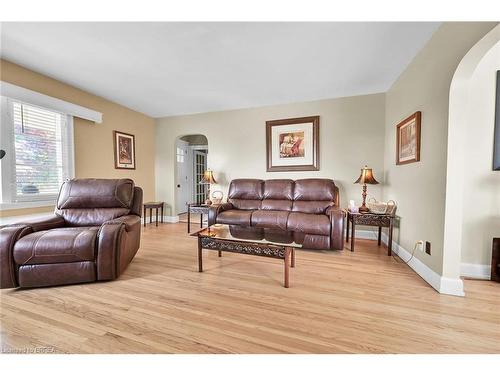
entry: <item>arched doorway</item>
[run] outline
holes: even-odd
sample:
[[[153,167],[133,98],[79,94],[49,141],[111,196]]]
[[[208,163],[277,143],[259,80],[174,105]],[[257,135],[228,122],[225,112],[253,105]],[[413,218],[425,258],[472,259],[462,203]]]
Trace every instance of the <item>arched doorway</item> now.
[[[208,142],[207,137],[201,134],[191,134],[178,137],[175,142],[175,157],[174,161],[175,165],[175,195],[176,199],[175,210],[175,215],[184,214],[187,210],[187,204],[192,202],[201,203],[205,200],[207,186],[199,183],[207,167],[208,159]]]
[[[445,222],[443,257],[443,279],[450,281],[448,287],[444,286],[442,292],[452,294],[463,294],[463,285],[460,279],[464,228],[464,201],[466,193],[466,183],[473,183],[466,178],[467,170],[467,154],[469,147],[467,134],[469,130],[478,124],[470,116],[471,112],[470,97],[472,80],[477,69],[485,57],[500,41],[500,26],[497,26],[478,42],[463,58],[454,74],[450,88],[448,132],[448,143]],[[474,201],[473,195],[467,198]]]

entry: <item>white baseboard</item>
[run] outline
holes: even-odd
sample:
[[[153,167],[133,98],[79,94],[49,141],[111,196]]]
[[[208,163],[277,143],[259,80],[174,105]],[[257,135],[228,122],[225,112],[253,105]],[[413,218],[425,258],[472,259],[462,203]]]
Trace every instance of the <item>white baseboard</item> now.
[[[476,264],[468,263],[461,263],[461,276],[477,279],[490,280],[491,278],[491,265]]]
[[[169,223],[175,223],[179,222],[179,216],[177,215],[173,216],[164,216],[164,222]]]
[[[163,221],[166,223],[175,223],[179,222],[179,216],[175,215],[176,216],[163,216]],[[143,224],[145,220],[148,225],[150,221],[150,217],[148,216],[144,216],[146,217],[142,217],[142,222]],[[153,213],[152,220],[153,224],[155,223],[156,217]],[[161,221],[161,217],[159,215],[158,220]]]
[[[457,296],[464,296],[463,283],[462,279],[452,279],[441,276],[435,272],[417,258],[413,257],[409,263],[408,261],[411,257],[411,252],[405,249],[393,240],[392,247],[392,251],[405,262],[407,262],[409,267],[411,268],[431,286],[437,291],[442,294],[445,294]],[[356,230],[356,238],[365,239],[376,240],[378,235],[376,231],[366,230]],[[388,241],[388,236],[386,233],[382,233],[382,242],[387,245]]]

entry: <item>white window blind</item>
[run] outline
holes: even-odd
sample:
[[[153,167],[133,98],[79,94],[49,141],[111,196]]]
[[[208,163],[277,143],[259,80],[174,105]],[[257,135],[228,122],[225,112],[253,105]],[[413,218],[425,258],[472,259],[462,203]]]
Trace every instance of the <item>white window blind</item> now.
[[[24,202],[46,200],[51,200],[55,198],[63,181],[73,175],[72,135],[72,118],[64,114],[32,105],[12,100],[2,100],[2,111],[8,112],[2,118],[2,127],[6,126],[10,129],[3,129],[2,135],[7,135],[10,140],[5,160],[8,164],[9,173],[5,173],[4,168],[8,166],[2,163],[2,198],[4,202]]]

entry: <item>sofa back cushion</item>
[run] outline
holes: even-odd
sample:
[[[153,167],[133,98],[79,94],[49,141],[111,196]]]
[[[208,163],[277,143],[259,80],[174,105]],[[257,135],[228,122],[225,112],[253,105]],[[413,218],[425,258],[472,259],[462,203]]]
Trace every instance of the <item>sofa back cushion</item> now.
[[[229,202],[237,209],[252,210],[260,209],[263,197],[263,181],[258,179],[236,179],[231,181],[229,189],[228,198]]]
[[[293,199],[294,181],[289,179],[275,179],[264,181],[263,199],[261,209],[266,210],[270,210],[291,211],[292,207]]]
[[[57,202],[55,213],[64,218],[68,226],[91,226],[100,225],[104,222],[130,213],[133,206],[134,194],[134,182],[130,179],[75,179],[64,182],[61,188]]]
[[[292,211],[305,213],[320,214],[324,213],[328,207],[332,206],[336,200],[336,192],[337,190],[333,181],[329,179],[303,179],[295,181]]]

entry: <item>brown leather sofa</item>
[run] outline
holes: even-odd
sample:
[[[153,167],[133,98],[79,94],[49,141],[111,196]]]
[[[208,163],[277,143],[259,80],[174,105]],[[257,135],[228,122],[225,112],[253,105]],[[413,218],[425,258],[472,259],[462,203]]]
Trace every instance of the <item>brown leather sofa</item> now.
[[[134,182],[129,179],[75,179],[65,182],[61,187],[54,216],[47,219],[5,226],[0,229],[0,288],[27,287],[36,287],[89,282],[115,279],[123,272],[135,255],[140,246],[142,193],[142,189],[134,186]]]
[[[218,223],[233,226],[252,227],[293,231],[294,240],[302,244],[304,248],[317,249],[343,249],[343,214],[339,206],[339,192],[333,181],[329,179],[303,179],[294,181],[287,179],[264,180],[254,179],[236,179],[231,182],[228,195],[228,203],[210,207],[208,220],[210,225]]]

